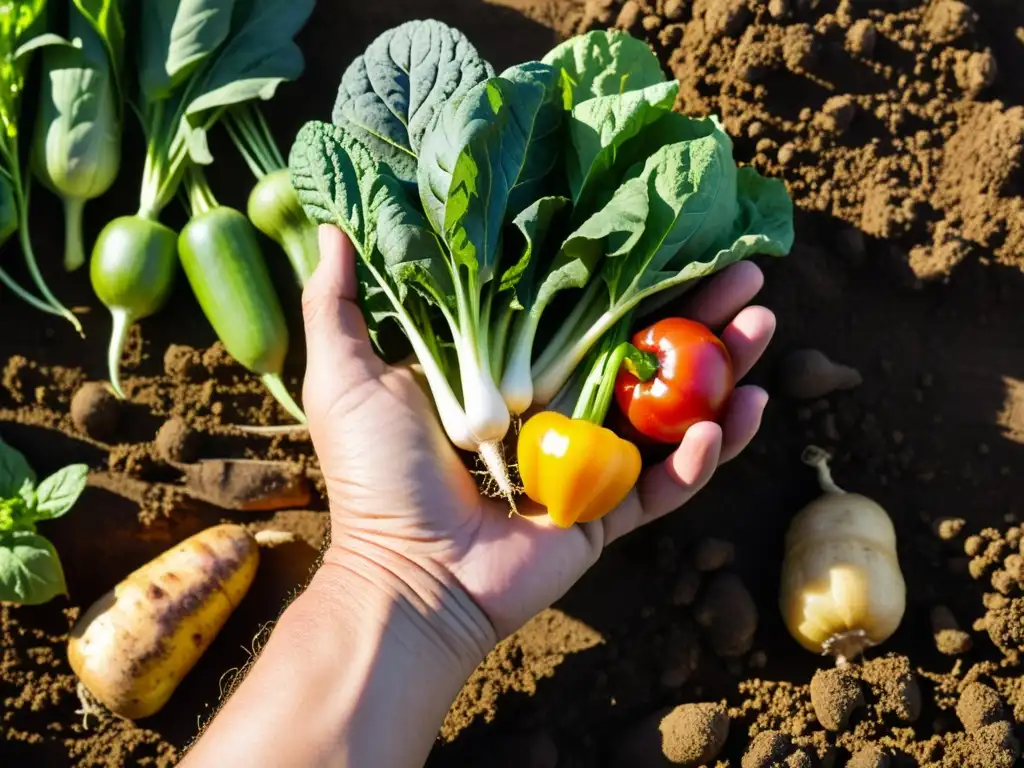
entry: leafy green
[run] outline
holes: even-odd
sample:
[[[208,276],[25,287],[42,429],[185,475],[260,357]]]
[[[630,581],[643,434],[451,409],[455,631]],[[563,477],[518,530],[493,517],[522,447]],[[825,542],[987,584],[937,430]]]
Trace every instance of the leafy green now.
[[[35,520],[55,519],[62,516],[70,510],[86,487],[88,476],[88,468],[84,465],[78,464],[65,467],[42,481],[35,490]]]
[[[493,68],[480,57],[476,49],[462,33],[439,22],[428,20],[408,22],[382,34],[347,69],[343,75],[333,113],[334,124],[342,125],[367,146],[377,159],[387,164],[398,178],[409,183],[416,183],[416,162],[423,137],[438,111],[449,101],[461,99],[470,89],[494,75]]]
[[[60,560],[51,543],[36,532],[36,523],[61,516],[71,509],[86,486],[88,468],[81,464],[65,467],[36,485],[36,476],[24,456],[9,445],[0,440],[0,600],[22,604],[40,604],[67,592]]]
[[[50,189],[59,195],[64,203],[66,227],[65,267],[70,271],[84,264],[85,256],[82,231],[82,214],[85,202],[104,194],[116,179],[120,168],[122,104],[118,87],[116,62],[109,57],[119,43],[103,41],[97,29],[116,29],[120,23],[117,6],[113,5],[104,15],[105,23],[102,27],[84,16],[73,5],[70,11],[71,43],[54,35],[43,49],[43,81],[33,149],[32,166],[36,176]]]
[[[62,594],[68,594],[64,573],[58,556],[52,544],[40,534],[21,530],[0,533],[0,601],[26,605],[36,605],[45,603]]]
[[[565,41],[546,55],[542,61],[554,67],[557,73],[564,109],[568,112],[581,102],[594,97],[619,95],[628,91],[641,89],[665,81],[665,75],[657,58],[646,43],[620,30],[597,30]]]
[[[566,41],[541,61],[521,63],[493,77],[461,34],[434,21],[408,23],[383,35],[345,72],[333,125],[310,123],[298,134],[290,160],[293,183],[309,217],[344,228],[359,251],[360,299],[372,333],[390,319],[402,329],[427,376],[444,427],[455,445],[488,456],[483,446],[505,437],[509,413],[523,413],[535,401],[547,405],[592,350],[603,349],[627,326],[634,310],[744,257],[786,254],[792,245],[792,205],[783,185],[736,166],[732,143],[716,118],[694,119],[673,112],[679,84],[668,81],[647,45],[621,32],[596,32]],[[566,311],[548,321],[548,311],[563,294]],[[500,408],[493,398],[496,380],[506,407]],[[535,355],[535,339],[547,339],[544,348]]]

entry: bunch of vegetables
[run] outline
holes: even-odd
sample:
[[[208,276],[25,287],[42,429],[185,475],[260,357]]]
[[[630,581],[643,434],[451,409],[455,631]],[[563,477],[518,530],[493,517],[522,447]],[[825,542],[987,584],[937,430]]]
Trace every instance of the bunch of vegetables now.
[[[89,469],[83,464],[70,465],[40,481],[23,455],[0,439],[0,601],[26,605],[41,604],[67,592],[64,574],[59,557],[51,542],[37,532],[37,524],[61,517],[72,508],[85,488]]]
[[[299,132],[290,155],[291,180],[310,219],[337,225],[350,236],[358,253],[362,308],[382,355],[397,358],[380,331],[395,322],[421,365],[445,432],[458,448],[478,454],[508,500],[516,494],[503,449],[514,418],[569,402],[572,420],[541,411],[525,423],[518,440],[518,461],[527,496],[548,505],[557,524],[599,517],[620,501],[640,473],[636,448],[603,427],[623,362],[637,381],[651,381],[659,372],[658,355],[628,343],[632,319],[691,287],[695,281],[750,255],[786,255],[793,242],[792,204],[783,184],[734,163],[731,141],[716,118],[694,119],[673,111],[679,83],[668,81],[648,45],[620,31],[597,31],[568,40],[543,57],[496,73],[460,32],[434,20],[409,22],[384,33],[344,72],[332,122],[310,122]],[[663,423],[672,409],[638,419],[640,431],[678,440],[688,417],[706,417],[733,388],[721,360],[711,363],[725,390],[711,393],[706,408],[687,407],[677,423]],[[595,508],[580,492],[604,465],[619,479]],[[644,399],[644,387],[623,380],[618,400],[633,415],[629,401]],[[542,477],[562,475],[566,501],[555,503]],[[686,337],[703,349],[706,336]]]
[[[304,58],[294,39],[313,11],[314,0],[154,0],[139,7],[138,92],[133,104],[142,121],[147,149],[138,213],[113,220],[102,230],[93,250],[90,271],[94,291],[111,312],[113,328],[108,357],[110,380],[117,395],[123,396],[119,375],[120,359],[130,325],[161,310],[172,291],[180,255],[189,282],[205,314],[231,355],[264,380],[272,394],[301,422],[305,418],[280,379],[288,341],[283,315],[269,280],[252,224],[241,214],[216,203],[200,170],[213,161],[206,138],[210,129],[232,108],[272,97],[281,83],[297,78],[304,69]],[[180,236],[160,222],[161,213],[182,191],[187,178],[185,194],[194,218]],[[278,190],[262,203],[265,218],[273,208],[297,210],[293,192]]]

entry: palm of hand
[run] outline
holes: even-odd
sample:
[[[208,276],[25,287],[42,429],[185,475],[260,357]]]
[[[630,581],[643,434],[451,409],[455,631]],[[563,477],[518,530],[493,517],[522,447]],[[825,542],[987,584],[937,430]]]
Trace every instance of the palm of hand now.
[[[480,497],[476,482],[440,429],[432,404],[409,369],[385,365],[374,353],[355,299],[354,253],[339,231],[326,228],[321,233],[322,262],[304,295],[309,365],[303,395],[312,437],[323,470],[332,508],[332,537],[336,545],[358,540],[384,548],[418,564],[428,563],[449,573],[488,616],[500,638],[563,595],[596,560],[607,543],[681,505],[708,480],[717,465],[738,453],[755,434],[766,398],[757,387],[738,387],[721,428],[710,423],[693,428],[673,457],[647,471],[638,486],[615,512],[598,522],[561,529],[554,527],[535,505],[521,510],[526,516],[510,516],[507,502]],[[754,306],[737,315],[723,334],[741,376],[764,350],[775,324],[769,311]],[[730,320],[760,287],[760,272],[747,264],[741,275],[718,277],[719,290],[707,289],[704,315]],[[703,314],[699,301],[690,314]]]

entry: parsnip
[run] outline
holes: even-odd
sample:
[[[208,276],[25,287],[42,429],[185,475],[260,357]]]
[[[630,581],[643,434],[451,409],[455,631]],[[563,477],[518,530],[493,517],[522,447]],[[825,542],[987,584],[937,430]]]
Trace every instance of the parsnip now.
[[[252,584],[260,558],[256,539],[242,526],[226,524],[205,529],[140,567],[99,600],[81,617],[71,633],[67,652],[72,669],[91,694],[111,711],[130,719],[145,718],[161,709],[213,640]]]
[[[812,447],[804,453],[804,462],[817,468],[824,494],[801,510],[792,521],[786,536],[786,551],[781,580],[780,606],[788,630],[799,643],[809,650],[834,656],[841,667],[868,648],[887,640],[898,628],[905,610],[906,588],[897,557],[895,530],[886,510],[865,496],[844,492],[832,480],[824,450]]]

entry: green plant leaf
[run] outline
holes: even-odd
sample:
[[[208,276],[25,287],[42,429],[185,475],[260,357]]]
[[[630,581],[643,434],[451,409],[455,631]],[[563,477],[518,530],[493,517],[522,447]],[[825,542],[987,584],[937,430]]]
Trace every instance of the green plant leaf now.
[[[544,243],[556,217],[571,204],[565,197],[551,196],[539,199],[524,210],[513,220],[513,224],[522,236],[524,245],[519,259],[505,270],[501,278],[499,290],[517,292],[511,302],[513,309],[525,309],[532,301],[528,298],[532,293],[534,286],[534,275],[538,268],[540,259],[538,253]]]
[[[350,132],[343,127],[313,120],[302,127],[293,144],[289,159],[292,184],[303,207],[310,219],[318,224],[329,223],[341,228],[350,238],[364,261],[372,258],[376,245],[376,224],[368,219],[373,193],[378,180],[378,163],[367,148]]]
[[[575,202],[582,211],[589,211],[606,201],[599,198],[598,192],[602,188],[608,198],[621,179],[610,173],[622,145],[640,133],[642,129],[660,119],[673,108],[679,85],[676,81],[654,84],[642,90],[628,92],[622,95],[597,97],[580,103],[574,108],[568,121],[570,144],[566,159],[569,187]],[[650,144],[650,148],[660,144]]]
[[[0,602],[11,602],[23,605],[36,605],[45,603],[62,594],[68,594],[63,570],[58,556],[52,544],[44,537],[28,531],[9,531],[0,534]]]
[[[20,110],[20,97],[24,87],[30,56],[19,55],[19,51],[27,41],[43,33],[42,27],[45,23],[45,0],[14,0],[0,4],[0,82],[4,83],[0,91],[0,117],[6,137],[11,138],[18,136],[18,125]]]
[[[794,243],[793,203],[782,180],[762,178],[753,168],[745,167],[738,170],[737,189],[738,199],[737,214],[729,233],[722,238],[719,248],[695,258],[685,259],[678,258],[669,264],[671,271],[652,271],[644,275],[639,285],[642,295],[654,289],[660,291],[652,298],[657,299],[665,289],[677,288],[692,281],[706,277],[738,261],[757,255],[783,257],[789,253]],[[650,301],[643,308],[650,312]]]
[[[121,118],[116,88],[102,43],[85,20],[81,47],[67,43],[49,45],[42,51],[43,71],[39,110],[32,152],[33,171],[49,188],[62,196],[79,200],[92,199],[106,193],[118,175],[121,158]]]
[[[35,487],[36,479],[35,473],[22,453],[0,439],[0,499],[10,499],[24,497],[25,489],[31,490]]]
[[[418,170],[418,182],[421,199],[428,220],[446,244],[457,266],[466,267],[472,279],[483,285],[495,276],[500,231],[504,223],[510,191],[519,180],[553,74],[551,67],[535,62],[519,66],[513,77],[496,77],[475,86],[459,101],[448,101],[423,139]]]
[[[78,11],[78,16],[88,22],[103,44],[118,95],[123,96],[123,88],[121,84],[124,64],[125,30],[121,8],[122,0],[72,0]],[[70,27],[72,37],[81,36],[75,16],[72,16]]]
[[[76,464],[65,467],[41,481],[36,489],[35,520],[55,519],[63,515],[72,508],[86,487],[88,476],[88,467],[84,464]]]
[[[644,179],[634,178],[620,186],[607,204],[588,219],[566,239],[537,289],[532,311],[541,313],[559,291],[575,288],[584,288],[604,263],[604,258],[622,261],[620,257],[632,250],[643,235],[649,216],[648,190]]]
[[[480,57],[476,49],[461,32],[436,20],[417,20],[408,22],[383,33],[348,67],[343,75],[333,112],[333,121],[337,124],[347,124],[377,158],[388,165],[399,179],[410,184],[416,182],[416,162],[422,138],[439,110],[449,101],[461,99],[471,88],[494,76],[493,68]]]
[[[229,40],[208,63],[198,78],[185,112],[195,125],[198,116],[211,110],[227,107],[257,98],[266,100],[271,99],[280,83],[300,77],[304,68],[304,57],[293,39],[306,23],[315,5],[315,0],[236,0]]]
[[[630,90],[642,89],[666,79],[660,63],[648,44],[620,30],[598,30],[571,38],[556,47],[545,56],[543,61],[556,69],[564,109],[568,111],[581,102],[594,97],[620,94]]]
[[[145,102],[157,102],[168,98],[176,87],[188,79],[207,58],[224,43],[230,33],[234,0],[147,0],[141,4],[140,17],[141,41],[139,47],[139,80]]]
[[[605,266],[604,275],[614,300],[634,288],[648,271],[658,272],[681,251],[699,257],[729,232],[736,214],[737,173],[728,136],[720,131],[713,131],[709,136],[660,147],[635,174],[647,185],[650,204],[647,221],[639,241],[621,258],[610,259]]]

